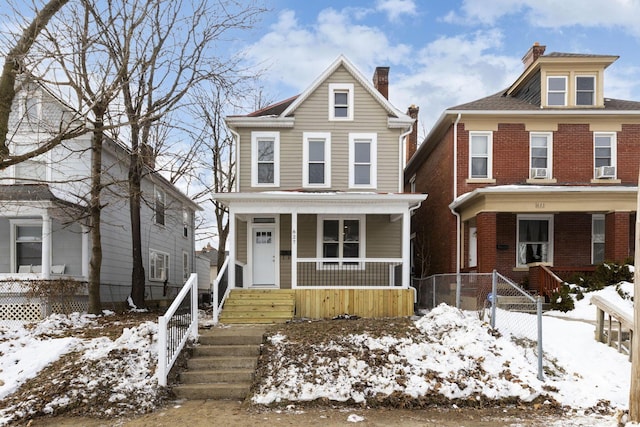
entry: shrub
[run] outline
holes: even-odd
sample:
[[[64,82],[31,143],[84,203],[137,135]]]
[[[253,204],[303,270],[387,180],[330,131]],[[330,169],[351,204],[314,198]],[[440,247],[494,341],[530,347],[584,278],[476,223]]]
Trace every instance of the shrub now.
[[[562,284],[558,290],[552,293],[550,300],[550,305],[552,310],[556,310],[566,312],[574,309],[575,307],[573,298],[570,295],[570,286],[566,284]]]

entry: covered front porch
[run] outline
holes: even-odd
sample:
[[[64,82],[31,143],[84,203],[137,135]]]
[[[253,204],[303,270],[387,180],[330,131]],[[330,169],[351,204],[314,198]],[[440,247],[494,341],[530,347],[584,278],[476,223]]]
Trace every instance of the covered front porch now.
[[[334,193],[275,192],[271,193],[233,193],[215,196],[229,207],[230,230],[229,237],[229,265],[241,265],[239,269],[229,268],[228,273],[229,289],[238,288],[271,290],[290,289],[294,291],[296,304],[295,313],[298,317],[330,317],[348,312],[362,316],[405,315],[413,313],[413,291],[410,287],[410,213],[427,196],[410,194]]]
[[[452,206],[460,215],[461,262],[465,271],[489,272],[496,269],[504,275],[529,286],[534,291],[538,290],[537,274],[531,275],[532,267],[536,270],[543,266],[552,271],[590,271],[596,265],[605,261],[621,262],[634,255],[635,246],[634,237],[637,187],[607,186],[592,187],[526,186],[499,186],[479,189],[458,199]]]

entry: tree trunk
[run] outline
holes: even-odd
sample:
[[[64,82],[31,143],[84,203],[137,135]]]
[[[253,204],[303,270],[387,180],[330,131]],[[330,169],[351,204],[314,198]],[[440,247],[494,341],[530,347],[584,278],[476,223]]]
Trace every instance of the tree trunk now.
[[[630,421],[638,423],[640,420],[640,208],[640,193],[639,193],[636,212],[635,235],[635,247],[634,262],[635,266],[634,277],[634,325],[631,348],[632,356],[631,379],[629,405],[629,411]],[[638,182],[640,187],[640,175],[639,173]]]
[[[140,154],[134,140],[137,140],[137,130],[132,131],[132,152],[130,157],[129,174],[128,178],[129,182],[129,193],[130,213],[132,240],[132,263],[133,261],[131,292],[131,299],[136,308],[146,308],[145,295],[145,272],[143,264],[142,255],[141,218],[141,192],[142,164]]]
[[[69,0],[50,0],[36,15],[29,26],[25,28],[20,39],[19,39],[14,47],[10,49],[5,58],[5,61],[0,78],[0,160],[6,158],[9,154],[9,150],[7,144],[8,125],[11,108],[15,94],[15,84],[16,76],[21,72],[21,59],[28,53],[36,38],[49,21]]]
[[[100,296],[102,253],[101,242],[101,211],[100,196],[102,184],[101,182],[102,152],[103,136],[101,128],[101,123],[96,123],[96,129],[93,134],[91,150],[92,154],[91,167],[91,185],[89,207],[89,211],[91,226],[91,238],[92,246],[89,270],[89,301],[88,312],[91,314],[100,314],[102,310]]]

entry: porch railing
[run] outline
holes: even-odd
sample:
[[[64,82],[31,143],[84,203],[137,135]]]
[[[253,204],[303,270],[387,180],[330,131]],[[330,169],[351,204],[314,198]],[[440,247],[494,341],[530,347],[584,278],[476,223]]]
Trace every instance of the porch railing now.
[[[158,384],[161,386],[167,386],[167,377],[170,370],[187,341],[190,336],[197,340],[198,332],[198,285],[197,274],[193,273],[189,278],[167,311],[164,316],[160,316],[158,320],[159,331],[158,332],[159,347],[158,360]]]
[[[377,287],[402,287],[402,270],[403,260],[399,258],[298,258],[296,266],[296,279],[297,287]]]
[[[219,271],[217,277],[214,279],[212,292],[213,318],[214,324],[217,324],[219,320],[219,314],[225,300],[230,290],[228,284],[228,270],[229,258],[227,257]]]
[[[629,361],[632,357],[631,351],[634,332],[633,315],[622,310],[614,304],[599,296],[592,296],[590,302],[596,306],[597,312],[595,337],[597,341],[608,344],[610,346],[614,346],[614,340],[616,341],[615,346],[620,353],[629,354]],[[609,321],[605,322],[605,314],[606,314]]]
[[[560,288],[563,282],[548,266],[541,265],[530,266],[530,283],[532,288],[537,290],[540,295],[549,297]]]

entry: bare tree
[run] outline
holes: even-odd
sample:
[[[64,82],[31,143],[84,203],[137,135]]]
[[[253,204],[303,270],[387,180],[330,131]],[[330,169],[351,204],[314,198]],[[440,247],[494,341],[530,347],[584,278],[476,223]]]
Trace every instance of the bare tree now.
[[[131,301],[137,307],[145,307],[145,275],[142,259],[142,246],[140,212],[142,203],[141,181],[145,170],[143,162],[144,154],[149,151],[158,155],[159,141],[152,140],[152,130],[159,120],[170,112],[180,107],[185,95],[202,82],[212,82],[221,87],[228,86],[241,71],[239,58],[223,58],[215,49],[215,44],[228,32],[250,28],[262,9],[251,4],[247,5],[231,0],[184,2],[180,0],[148,0],[140,2],[118,0],[110,2],[102,12],[95,8],[94,20],[103,20],[102,32],[109,41],[107,48],[110,56],[124,72],[122,91],[124,108],[130,129],[129,199],[132,234],[132,254],[133,264],[131,294]]]
[[[637,331],[640,331],[640,192],[639,192],[636,212],[635,235],[635,248],[634,262],[635,266],[634,279],[634,329],[631,352],[632,356],[631,379],[629,405],[629,413],[630,421],[635,422],[640,422],[640,334],[636,338]],[[640,173],[637,181],[640,186]]]
[[[36,14],[29,25],[25,27],[20,37],[6,55],[0,79],[0,171],[30,158],[43,154],[66,139],[72,138],[82,133],[83,128],[74,128],[57,134],[47,141],[41,143],[31,151],[17,155],[12,155],[8,142],[9,124],[11,109],[15,97],[16,77],[28,71],[25,67],[25,59],[37,38],[55,14],[66,4],[69,0],[49,0]]]

